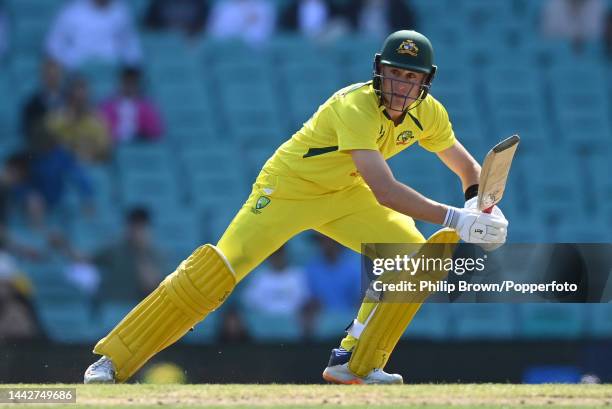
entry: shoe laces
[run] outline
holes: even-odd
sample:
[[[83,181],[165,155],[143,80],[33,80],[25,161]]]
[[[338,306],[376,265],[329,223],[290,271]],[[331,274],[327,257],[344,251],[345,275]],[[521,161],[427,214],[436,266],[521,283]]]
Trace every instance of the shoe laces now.
[[[112,362],[106,357],[102,357],[102,358],[92,364],[91,369],[94,370],[100,368],[98,367],[108,366]]]

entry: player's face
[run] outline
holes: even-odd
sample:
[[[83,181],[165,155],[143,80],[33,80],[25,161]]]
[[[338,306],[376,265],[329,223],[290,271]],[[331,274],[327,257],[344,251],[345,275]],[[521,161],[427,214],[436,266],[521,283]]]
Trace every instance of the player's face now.
[[[421,86],[425,78],[425,74],[383,65],[382,68],[382,93],[386,107],[394,111],[403,111],[411,105],[419,96],[421,92]]]

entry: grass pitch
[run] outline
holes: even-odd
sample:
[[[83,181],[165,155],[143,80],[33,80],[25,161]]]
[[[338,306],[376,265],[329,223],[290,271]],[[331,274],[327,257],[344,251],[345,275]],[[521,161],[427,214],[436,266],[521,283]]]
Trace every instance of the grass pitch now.
[[[52,406],[72,409],[85,407],[138,408],[167,406],[174,408],[281,408],[339,408],[350,409],[374,407],[428,409],[457,408],[465,409],[514,408],[527,409],[561,407],[586,409],[612,406],[612,385],[517,385],[505,384],[453,385],[351,386],[321,385],[257,385],[247,384],[215,385],[211,384],[195,385],[30,385],[0,385],[3,388],[77,387],[77,404],[56,404]],[[16,407],[16,404],[0,404],[0,407]],[[19,404],[19,407],[28,406],[40,408],[40,404],[30,405]]]

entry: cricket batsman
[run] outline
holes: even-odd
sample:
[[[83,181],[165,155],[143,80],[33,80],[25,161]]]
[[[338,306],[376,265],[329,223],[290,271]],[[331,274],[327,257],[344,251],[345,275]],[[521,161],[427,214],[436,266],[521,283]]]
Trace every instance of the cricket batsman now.
[[[216,245],[204,244],[197,249],[105,337],[98,342],[93,351],[102,357],[88,368],[84,375],[84,383],[110,383],[126,381],[153,356],[175,342],[224,302],[238,283],[273,252],[298,233],[311,228],[360,253],[362,243],[426,243],[425,239],[415,226],[414,219],[442,225],[465,242],[479,244],[487,250],[501,246],[506,240],[508,222],[497,207],[489,215],[476,210],[480,166],[455,137],[446,110],[429,92],[436,70],[432,45],[424,35],[414,31],[403,30],[392,33],[384,42],[381,51],[375,55],[372,81],[350,85],[334,93],[291,138],[279,147],[260,172],[249,197]],[[323,377],[330,382],[346,384],[395,384],[403,382],[401,375],[385,373],[383,369],[396,344],[420,306],[420,302],[377,304],[364,302],[339,348],[333,350]],[[416,143],[433,153],[460,178],[467,203],[462,209],[431,200],[395,179],[385,160]],[[424,173],[428,169],[413,169]]]

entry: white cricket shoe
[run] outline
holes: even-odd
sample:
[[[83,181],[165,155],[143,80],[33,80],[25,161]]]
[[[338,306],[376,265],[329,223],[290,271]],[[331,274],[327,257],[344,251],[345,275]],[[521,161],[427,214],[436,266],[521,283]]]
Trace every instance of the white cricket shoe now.
[[[111,359],[103,355],[99,360],[90,365],[85,372],[84,377],[84,384],[110,384],[115,383],[115,369]]]
[[[397,374],[391,374],[387,373],[381,369],[374,369],[366,377],[359,377],[351,372],[348,367],[348,363],[344,363],[344,364],[332,366],[328,366],[323,373],[323,378],[330,383],[341,384],[403,384],[403,379],[401,375]]]

